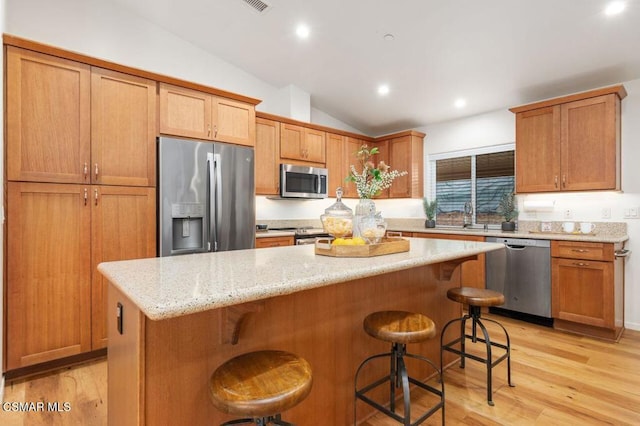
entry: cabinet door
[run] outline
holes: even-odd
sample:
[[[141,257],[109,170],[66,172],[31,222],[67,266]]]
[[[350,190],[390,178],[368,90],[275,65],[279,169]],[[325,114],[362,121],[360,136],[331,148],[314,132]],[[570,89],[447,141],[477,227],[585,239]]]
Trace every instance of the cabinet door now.
[[[155,170],[156,158],[156,82],[99,68],[93,68],[91,86],[91,120],[92,126],[91,179],[93,183],[116,185],[144,186],[148,187],[155,186],[156,174]]]
[[[6,93],[7,180],[71,183],[88,183],[88,170],[90,159],[90,68],[86,65],[9,46],[7,50]]]
[[[516,147],[515,154],[516,192],[521,193],[559,191],[560,186],[560,106],[546,107],[516,114]]]
[[[212,97],[212,106],[213,140],[249,146],[255,146],[256,128],[255,107],[250,104],[218,97]]]
[[[620,165],[616,163],[620,146],[619,130],[620,120],[620,104],[615,93],[609,95],[586,99],[565,104],[561,108],[561,152],[562,190],[590,190],[619,189],[619,179],[617,173]]]
[[[103,186],[91,186],[92,215],[91,219],[92,255],[92,293],[91,306],[92,350],[106,347],[107,340],[107,281],[97,270],[97,265],[102,262],[143,258],[156,257],[156,197],[154,188]]]
[[[423,191],[423,155],[422,138],[410,135],[392,139],[389,143],[389,164],[392,170],[407,171],[408,174],[395,179],[389,190],[389,198],[412,198],[422,197]]]
[[[202,139],[211,139],[212,135],[211,110],[212,96],[206,93],[161,83],[159,89],[160,119],[160,133],[164,134],[188,137]]]
[[[326,138],[326,167],[328,170],[328,195],[332,197],[336,197],[336,188],[341,187],[343,188],[343,197],[344,195],[344,188],[346,184],[345,179],[348,174],[348,165],[347,167],[344,154],[345,150],[345,137],[337,134],[327,133]]]
[[[285,123],[281,123],[280,132],[280,158],[300,160],[305,160],[302,149],[304,137],[304,128],[300,126]]]
[[[255,172],[255,189],[257,195],[275,195],[279,194],[279,169],[280,147],[280,123],[278,122],[261,118],[256,118]]]
[[[325,145],[326,147],[325,138],[325,132],[313,129],[305,128],[304,133],[303,154],[304,160],[317,163],[325,163]]]
[[[552,316],[559,319],[594,326],[608,328],[614,328],[614,297],[613,262],[606,262],[574,259],[552,258]]]
[[[81,353],[91,350],[90,308],[91,304],[90,235],[90,205],[84,197],[90,186],[79,185],[8,182],[8,208],[7,225],[10,231],[7,236],[7,315],[6,319],[7,369],[15,369]]]
[[[345,177],[351,173],[351,165],[355,166],[357,172],[361,172],[362,168],[357,157],[357,152],[360,150],[361,146],[367,144],[362,140],[349,136],[345,138],[344,151],[343,155],[344,157],[346,173]],[[343,187],[344,193],[344,197],[351,198],[359,198],[356,187],[355,182],[346,182]]]

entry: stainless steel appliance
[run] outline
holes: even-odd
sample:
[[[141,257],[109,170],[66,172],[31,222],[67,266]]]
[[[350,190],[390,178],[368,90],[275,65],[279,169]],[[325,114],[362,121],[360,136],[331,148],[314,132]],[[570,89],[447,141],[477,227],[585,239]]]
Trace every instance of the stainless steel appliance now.
[[[493,308],[489,309],[498,313],[503,310],[550,319],[551,317],[551,271],[550,240],[487,237],[486,242],[496,242],[505,244],[505,249],[486,253],[486,288],[502,292],[505,297],[505,303],[498,309]]]
[[[319,229],[311,227],[302,227],[296,228],[290,227],[288,228],[270,228],[271,230],[278,231],[290,231],[294,232],[294,244],[299,245],[314,244],[317,238],[326,237],[330,237],[330,234],[326,233],[323,229]]]
[[[328,170],[325,168],[320,168],[303,166],[286,164],[280,164],[280,196],[284,198],[326,198],[328,195],[327,184],[328,186]]]
[[[254,176],[254,152],[252,148],[216,143],[161,137],[158,141],[159,184],[158,189],[159,217],[159,256],[180,254],[253,248],[255,244],[255,199]]]

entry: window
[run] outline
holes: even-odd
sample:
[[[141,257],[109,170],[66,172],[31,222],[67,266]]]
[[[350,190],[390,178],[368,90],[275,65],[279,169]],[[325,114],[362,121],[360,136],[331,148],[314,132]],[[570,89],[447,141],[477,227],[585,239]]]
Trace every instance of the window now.
[[[470,224],[500,224],[503,219],[497,211],[498,204],[504,193],[514,192],[514,148],[512,144],[476,150],[446,154],[431,155],[429,164],[431,172],[431,198],[436,197],[438,201],[436,220],[437,225],[463,226],[466,206]]]

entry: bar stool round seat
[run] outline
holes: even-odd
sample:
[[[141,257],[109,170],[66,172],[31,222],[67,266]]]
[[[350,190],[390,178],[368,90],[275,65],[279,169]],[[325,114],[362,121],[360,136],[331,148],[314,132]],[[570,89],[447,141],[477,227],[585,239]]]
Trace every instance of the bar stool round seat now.
[[[423,342],[436,336],[436,326],[431,319],[422,314],[403,311],[379,311],[367,315],[363,321],[363,327],[367,334],[374,338],[391,343],[391,351],[371,356],[364,360],[357,369],[355,379],[355,393],[356,401],[360,400],[366,403],[406,426],[414,426],[420,424],[437,411],[442,409],[442,421],[444,425],[444,384],[441,379],[440,370],[432,361],[420,355],[408,353],[406,349],[406,344]],[[412,421],[411,406],[410,384],[420,388],[439,397],[438,402],[424,411],[418,418]],[[390,372],[377,380],[365,386],[358,386],[360,373],[366,365],[379,358],[390,358]],[[424,381],[409,376],[406,366],[405,358],[410,358],[427,363],[434,371],[440,385],[437,389]],[[389,388],[389,401],[378,402],[367,394],[377,387],[386,384]],[[403,414],[396,412],[396,388],[402,388]],[[354,403],[354,421],[357,420],[356,405]]]
[[[499,306],[504,304],[504,296],[502,293],[488,289],[465,287],[457,287],[447,290],[447,296],[448,298],[456,302],[468,305],[484,307]]]
[[[443,352],[448,351],[460,356],[460,368],[465,368],[465,359],[471,359],[485,364],[487,373],[487,401],[490,406],[494,405],[492,397],[492,371],[495,366],[506,359],[507,363],[507,380],[510,387],[514,386],[511,381],[510,340],[507,330],[498,322],[489,318],[482,318],[482,308],[502,305],[505,299],[502,293],[487,289],[467,287],[458,287],[447,290],[447,297],[451,300],[468,306],[468,313],[459,318],[449,321],[443,328],[441,334],[441,370],[444,375],[443,362]],[[506,341],[505,345],[492,341],[483,321],[495,323],[503,330]],[[467,339],[474,343],[481,342],[485,344],[486,357],[481,357],[468,352],[465,343]],[[444,344],[445,333],[448,327],[456,322],[460,322],[460,333],[458,337]],[[494,358],[491,350],[495,347],[505,351],[499,356]],[[467,334],[466,327],[466,320],[471,320],[471,334]],[[478,336],[478,327],[482,333],[482,337]]]
[[[431,319],[421,314],[411,312],[397,311],[380,311],[367,315],[363,322],[364,329],[371,337],[393,343],[417,343],[430,339],[436,335],[436,326]]]
[[[309,363],[304,359],[294,354],[288,352],[271,350],[263,350],[240,355],[227,361],[215,370],[210,379],[210,395],[213,405],[219,410],[225,413],[252,418],[255,424],[266,424],[270,423],[288,425],[289,423],[280,420],[280,413],[295,406],[307,397],[312,387],[312,372]],[[238,424],[243,420],[236,420],[223,424]]]

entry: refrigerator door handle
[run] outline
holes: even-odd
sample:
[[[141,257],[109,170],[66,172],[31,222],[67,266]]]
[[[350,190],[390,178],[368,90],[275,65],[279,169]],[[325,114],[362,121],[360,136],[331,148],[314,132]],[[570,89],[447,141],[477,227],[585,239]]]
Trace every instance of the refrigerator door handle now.
[[[208,226],[208,251],[216,251],[216,230],[214,220],[215,222],[215,183],[216,185],[215,172],[214,157],[212,152],[207,153],[207,166],[208,176],[207,207],[206,222]]]
[[[218,152],[213,155],[213,167],[214,171],[213,186],[213,193],[214,203],[212,212],[213,216],[213,226],[214,246],[213,251],[218,251],[219,241],[218,231],[221,229],[222,223],[221,215],[222,213],[221,209],[222,203],[222,191],[221,187],[222,183],[222,172],[221,167],[222,165],[221,156]]]

